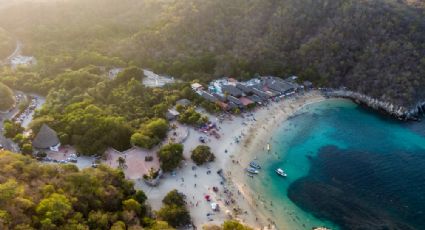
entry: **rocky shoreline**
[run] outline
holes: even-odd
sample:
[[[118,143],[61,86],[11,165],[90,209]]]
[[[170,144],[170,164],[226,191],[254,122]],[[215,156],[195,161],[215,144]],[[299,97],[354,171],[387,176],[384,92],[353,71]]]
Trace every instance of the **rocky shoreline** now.
[[[398,105],[394,105],[393,103],[380,100],[357,92],[345,90],[321,89],[322,93],[327,97],[346,98],[351,100],[356,103],[367,107],[377,111],[388,115],[399,120],[406,121],[419,121],[421,117],[425,115],[425,102],[418,102],[415,106],[411,108],[407,108],[403,106]]]

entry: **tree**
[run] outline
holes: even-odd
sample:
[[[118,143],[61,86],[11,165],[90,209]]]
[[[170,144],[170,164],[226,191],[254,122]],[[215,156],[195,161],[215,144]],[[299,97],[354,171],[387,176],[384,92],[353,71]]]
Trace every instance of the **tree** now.
[[[145,218],[149,219],[148,210],[145,202],[147,198],[143,191],[136,191],[132,182],[126,180],[122,171],[110,168],[104,165],[94,168],[79,170],[76,166],[68,164],[56,165],[42,164],[28,156],[10,153],[6,151],[0,151],[0,174],[4,180],[0,185],[0,229],[6,222],[9,229],[49,229],[82,230],[92,229],[109,230],[112,224],[122,220],[128,226],[141,226],[141,220],[145,224]]]
[[[115,222],[112,226],[110,230],[126,230],[126,226],[124,222],[122,221],[119,221]]]
[[[176,227],[183,226],[189,224],[191,219],[188,211],[186,207],[185,196],[176,190],[172,190],[164,197],[162,201],[164,205],[160,210],[156,213],[159,219],[167,221],[171,226]]]
[[[202,116],[200,113],[196,112],[195,108],[194,107],[190,107],[186,109],[182,109],[178,119],[181,122],[185,124],[196,125],[200,125],[208,121],[208,119],[206,116]]]
[[[252,230],[252,228],[245,226],[236,220],[228,220],[223,223],[223,230]]]
[[[6,201],[7,202],[14,198],[18,193],[18,188],[19,186],[15,179],[10,179],[4,183],[0,183],[0,205],[2,206],[6,205]]]
[[[158,118],[150,120],[142,125],[138,132],[134,133],[131,137],[131,142],[132,144],[140,147],[149,149],[156,145],[164,138],[165,138],[168,130],[168,123],[166,120],[159,118]]]
[[[54,193],[47,198],[40,201],[36,208],[36,212],[39,217],[43,225],[59,225],[64,223],[68,215],[72,209],[71,204],[67,197],[61,194]]]
[[[157,137],[161,139],[165,138],[166,135],[168,130],[168,122],[165,120],[161,118],[151,120],[146,126],[147,132],[152,134],[152,135]]]
[[[169,226],[167,222],[163,221],[155,221],[150,227],[151,230],[174,230],[174,228],[170,227],[172,226]]]
[[[140,133],[134,133],[131,137],[131,143],[134,145],[144,148],[148,149],[152,148],[155,144],[155,141],[150,137],[144,134]]]
[[[184,159],[183,154],[183,146],[184,145],[180,144],[171,143],[164,146],[157,152],[157,154],[160,160],[161,164],[161,168],[165,171],[171,171],[178,167],[181,161]]]
[[[2,83],[0,81],[0,111],[4,111],[8,110],[15,104],[15,100],[13,92],[11,89]]]
[[[205,145],[199,145],[193,150],[192,151],[191,158],[197,165],[201,165],[207,162],[209,162],[214,161],[215,157],[215,156],[211,151],[210,147]]]
[[[162,200],[163,204],[168,205],[173,205],[182,206],[186,205],[185,197],[184,194],[180,193],[175,189],[166,194],[168,195],[166,195]]]
[[[135,200],[131,198],[132,199],[130,199],[123,201],[123,206],[124,210],[131,211],[136,212],[134,213],[140,214],[142,206],[140,203]]]
[[[126,160],[122,157],[120,156],[117,160],[118,164],[118,168],[122,170],[128,167],[126,165]]]
[[[133,66],[123,70],[123,71],[119,73],[114,81],[115,83],[120,84],[128,82],[132,79],[141,80],[144,75],[142,70],[139,68]]]
[[[88,224],[91,229],[108,229],[109,225],[110,226],[109,222],[109,218],[108,214],[101,211],[96,211],[92,210],[89,214],[88,219]]]
[[[32,154],[33,151],[32,144],[26,143],[24,144],[23,145],[21,150],[23,154]]]
[[[143,175],[143,178],[146,180],[151,180],[156,179],[159,175],[160,169],[155,169],[152,167],[151,167],[148,172],[148,173]]]
[[[133,199],[134,199],[141,204],[145,204],[144,203],[147,199],[147,197],[145,193],[141,190],[137,190],[135,194],[133,195]]]
[[[185,206],[169,205],[164,205],[160,210],[156,212],[157,217],[161,220],[167,221],[171,226],[176,227],[180,227],[185,225],[190,224],[191,219],[188,211]]]
[[[17,135],[23,132],[24,130],[24,128],[19,124],[15,122],[9,120],[5,120],[4,123],[4,133],[5,137],[9,138],[13,138]]]

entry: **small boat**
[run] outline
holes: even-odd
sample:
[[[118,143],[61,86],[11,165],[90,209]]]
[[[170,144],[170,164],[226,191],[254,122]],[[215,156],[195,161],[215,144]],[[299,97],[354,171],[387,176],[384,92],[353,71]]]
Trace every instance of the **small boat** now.
[[[274,171],[279,175],[283,177],[286,177],[288,175],[280,168],[279,168]]]
[[[252,168],[257,169],[261,169],[261,166],[257,163],[255,161],[251,161],[249,164]]]
[[[247,170],[246,171],[249,173],[253,174],[257,174],[260,172],[254,168],[250,167],[245,169]]]
[[[267,151],[270,151],[270,144],[268,142],[267,147]]]

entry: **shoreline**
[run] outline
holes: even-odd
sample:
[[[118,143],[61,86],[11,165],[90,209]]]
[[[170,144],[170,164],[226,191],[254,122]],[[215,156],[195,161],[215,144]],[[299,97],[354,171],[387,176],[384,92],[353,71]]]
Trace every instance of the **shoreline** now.
[[[325,96],[332,98],[343,98],[348,99],[359,105],[377,112],[388,116],[394,119],[402,121],[420,121],[421,117],[425,115],[425,101],[417,102],[415,106],[406,107],[395,104],[388,101],[383,101],[366,95],[355,91],[344,90],[326,89],[321,90]]]
[[[184,160],[179,168],[172,173],[165,173],[156,187],[151,187],[144,183],[142,176],[142,170],[139,166],[145,164],[145,155],[155,155],[155,150],[148,150],[139,149],[123,154],[128,161],[129,168],[125,169],[126,178],[133,181],[135,189],[140,189],[144,191],[153,210],[159,210],[162,206],[162,199],[169,191],[176,189],[186,196],[187,206],[192,218],[193,224],[198,230],[201,226],[210,224],[221,225],[225,220],[235,219],[256,229],[286,229],[285,223],[280,223],[279,227],[274,226],[274,221],[280,221],[264,207],[266,203],[257,198],[254,192],[247,183],[249,179],[246,175],[245,168],[256,157],[260,157],[259,153],[265,153],[267,143],[272,143],[271,138],[279,129],[282,123],[295,115],[305,106],[327,100],[320,91],[314,90],[287,98],[277,102],[272,102],[265,106],[258,107],[254,110],[246,112],[241,116],[232,116],[219,122],[219,116],[208,114],[210,120],[217,123],[220,138],[216,138],[196,130],[192,127],[180,124],[178,129],[187,130],[187,133],[182,140],[184,147]],[[190,158],[191,151],[200,144],[199,137],[206,137],[205,145],[209,146],[216,157],[216,161],[197,167]],[[116,160],[110,159],[103,162],[112,167],[117,167]],[[211,207],[212,202],[219,204],[220,212],[214,212]],[[205,200],[206,195],[211,196],[211,203]],[[223,171],[223,177],[218,174],[219,169]],[[213,187],[219,188],[218,192],[214,191]],[[174,131],[170,130],[169,137]]]
[[[282,123],[289,119],[306,106],[323,101],[328,100],[318,91],[312,91],[302,95],[275,103],[272,103],[271,106],[264,111],[257,111],[257,112],[263,119],[258,119],[257,121],[250,129],[242,144],[235,155],[242,166],[248,165],[250,161],[254,160],[257,156],[256,154],[266,152],[266,146],[272,142],[272,138],[279,129]],[[245,168],[239,165],[235,165],[229,162],[233,181],[235,185],[245,197],[252,209],[255,210],[255,215],[259,217],[258,223],[256,227],[262,229],[281,229],[276,226],[272,216],[265,209],[266,204],[260,200],[256,201],[252,189],[247,185],[248,179],[245,174],[237,173]],[[266,111],[273,115],[270,117],[261,116]]]
[[[152,187],[145,184],[141,178],[131,178],[135,183],[135,188],[144,191],[153,210],[159,210],[162,205],[162,199],[169,191],[176,189],[186,195],[187,205],[191,215],[194,226],[199,227],[210,224],[221,225],[225,220],[235,219],[256,229],[278,229],[273,226],[271,216],[259,209],[252,192],[249,187],[245,173],[245,168],[257,153],[265,151],[265,147],[271,137],[278,129],[277,124],[281,124],[305,106],[322,101],[327,99],[319,91],[315,90],[301,94],[276,102],[272,102],[266,106],[259,107],[252,111],[244,113],[243,116],[232,116],[220,122],[217,116],[208,114],[210,121],[217,122],[218,130],[221,137],[217,138],[198,131],[191,127],[183,126],[188,128],[189,132],[187,137],[182,144],[184,145],[184,156],[186,160],[182,163],[180,168],[171,173],[165,173],[158,186]],[[202,143],[198,142],[201,136],[207,139],[205,144],[209,146],[216,157],[215,161],[198,167],[190,160],[191,150]],[[211,202],[219,204],[220,212],[214,212],[211,208]],[[205,200],[206,194],[211,197],[210,203]],[[223,170],[222,177],[216,172]],[[214,191],[213,187],[217,187],[220,191]]]

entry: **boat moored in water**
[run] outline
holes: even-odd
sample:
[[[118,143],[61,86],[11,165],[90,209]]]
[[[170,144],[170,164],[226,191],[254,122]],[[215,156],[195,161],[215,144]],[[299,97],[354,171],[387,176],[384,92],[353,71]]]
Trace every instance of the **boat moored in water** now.
[[[280,168],[276,169],[275,172],[279,175],[283,177],[287,177],[287,174]]]

